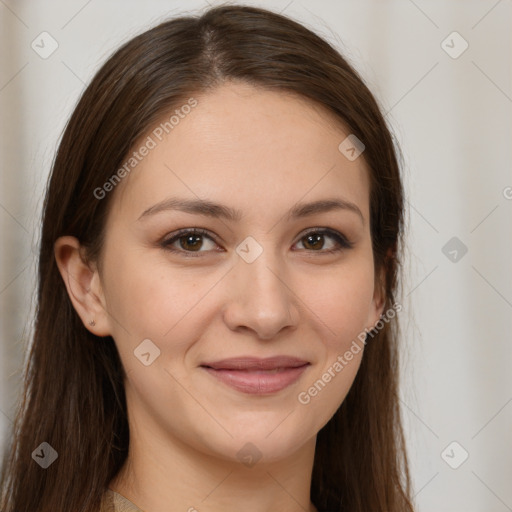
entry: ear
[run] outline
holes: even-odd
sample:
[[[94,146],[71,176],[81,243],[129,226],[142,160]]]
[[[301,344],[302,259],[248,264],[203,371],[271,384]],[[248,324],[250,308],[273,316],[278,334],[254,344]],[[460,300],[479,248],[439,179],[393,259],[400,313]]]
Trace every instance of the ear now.
[[[367,324],[367,329],[369,330],[373,329],[383,314],[386,301],[385,286],[385,279],[386,275],[384,266],[376,276],[374,286],[374,292],[369,312]]]
[[[80,317],[85,327],[92,333],[98,336],[107,336],[111,334],[104,295],[101,287],[100,276],[95,266],[86,263],[82,257],[83,249],[76,237],[64,236],[57,239],[54,245],[54,253],[56,262],[73,306]]]

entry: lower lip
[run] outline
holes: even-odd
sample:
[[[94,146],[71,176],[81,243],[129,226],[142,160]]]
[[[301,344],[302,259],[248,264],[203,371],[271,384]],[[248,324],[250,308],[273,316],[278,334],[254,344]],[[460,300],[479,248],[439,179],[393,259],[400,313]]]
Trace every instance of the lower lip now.
[[[300,367],[283,369],[275,373],[271,373],[264,371],[217,370],[210,368],[202,367],[212,375],[229,386],[239,391],[250,394],[266,394],[275,393],[289,386],[299,379],[299,378],[309,365],[305,365]]]

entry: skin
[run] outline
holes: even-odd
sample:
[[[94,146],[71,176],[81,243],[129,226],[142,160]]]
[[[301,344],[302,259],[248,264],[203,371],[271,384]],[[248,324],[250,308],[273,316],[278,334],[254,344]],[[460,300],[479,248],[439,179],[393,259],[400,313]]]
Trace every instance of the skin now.
[[[125,381],[131,439],[128,462],[109,486],[148,512],[207,510],[211,511],[292,512],[315,511],[309,497],[316,435],[342,403],[360,366],[362,350],[307,404],[298,402],[298,394],[308,390],[347,350],[361,332],[376,325],[384,305],[375,280],[369,221],[369,176],[363,157],[350,162],[337,148],[350,131],[324,109],[292,94],[261,89],[232,81],[207,94],[195,96],[199,104],[138,165],[114,190],[100,265],[83,263],[79,243],[74,237],[64,236],[55,243],[55,256],[74,307],[89,330],[99,336],[113,336],[127,375]],[[269,395],[251,395],[235,390],[211,376],[200,366],[203,362],[238,356],[268,357],[278,355],[297,356],[311,363],[298,381],[283,390]],[[242,219],[234,221],[171,210],[139,218],[146,209],[171,196],[192,199],[208,199],[242,211]],[[363,217],[348,209],[338,209],[288,221],[284,215],[297,203],[336,197],[357,205]],[[158,245],[160,240],[182,228],[205,228],[213,239],[203,236],[196,245],[175,241],[172,246],[182,253],[172,253]],[[345,235],[354,245],[331,254],[325,252],[340,245],[329,235],[307,241],[305,230],[327,227]],[[264,250],[250,265],[239,256],[235,248],[250,235]],[[143,339],[151,339],[161,354],[147,367],[133,353]],[[250,441],[262,456],[252,468],[242,463],[237,453]],[[199,256],[186,257],[186,251]]]

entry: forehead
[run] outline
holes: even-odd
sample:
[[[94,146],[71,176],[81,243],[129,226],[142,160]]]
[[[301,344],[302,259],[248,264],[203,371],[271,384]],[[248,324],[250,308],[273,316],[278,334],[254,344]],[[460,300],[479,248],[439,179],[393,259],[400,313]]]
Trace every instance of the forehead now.
[[[129,217],[138,215],[151,204],[171,195],[192,198],[209,198],[260,217],[276,215],[281,207],[288,209],[296,202],[316,199],[335,195],[357,203],[366,218],[368,207],[368,174],[363,157],[350,162],[338,149],[341,142],[350,134],[350,130],[325,108],[294,94],[280,91],[257,88],[247,84],[228,83],[206,94],[192,96],[197,103],[193,109],[176,107],[173,111],[164,115],[131,149],[136,152],[144,146],[150,147],[117,187],[112,210]]]

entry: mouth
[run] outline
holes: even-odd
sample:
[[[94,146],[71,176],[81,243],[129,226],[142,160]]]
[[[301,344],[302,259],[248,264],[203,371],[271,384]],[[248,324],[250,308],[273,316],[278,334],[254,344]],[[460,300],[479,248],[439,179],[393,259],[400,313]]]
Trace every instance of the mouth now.
[[[286,356],[278,356],[273,358],[261,359],[249,357],[227,359],[220,361],[205,363],[200,366],[212,376],[227,385],[241,392],[252,394],[271,394],[282,390],[297,381],[310,364],[308,361]]]

